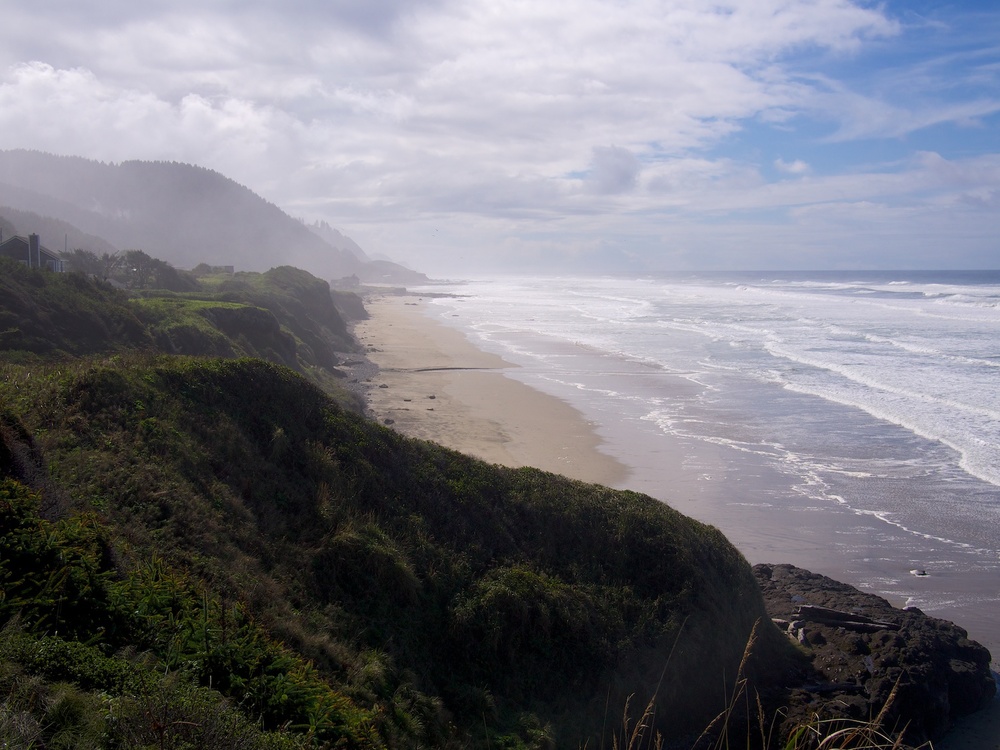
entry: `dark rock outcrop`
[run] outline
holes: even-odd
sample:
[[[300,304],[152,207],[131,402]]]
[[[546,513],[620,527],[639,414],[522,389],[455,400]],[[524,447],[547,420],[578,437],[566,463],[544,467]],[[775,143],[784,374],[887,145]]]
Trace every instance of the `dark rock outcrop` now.
[[[997,691],[990,669],[990,651],[968,638],[966,631],[949,622],[927,616],[915,608],[897,609],[884,599],[833,580],[790,565],[758,565],[753,568],[769,614],[777,626],[798,643],[809,660],[789,687],[787,721],[789,727],[815,718],[869,720],[883,714],[883,727],[890,732],[899,732],[908,744],[917,745],[940,738],[955,719],[984,707]],[[881,712],[895,689],[889,708]]]

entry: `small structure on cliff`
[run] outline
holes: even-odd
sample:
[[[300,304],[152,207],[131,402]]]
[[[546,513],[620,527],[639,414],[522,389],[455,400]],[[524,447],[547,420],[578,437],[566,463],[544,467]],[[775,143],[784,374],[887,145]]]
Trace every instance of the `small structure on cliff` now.
[[[0,242],[0,256],[7,257],[25,264],[30,268],[46,269],[56,272],[65,272],[64,262],[57,254],[52,252],[40,244],[39,235],[33,233],[25,237],[17,235]]]

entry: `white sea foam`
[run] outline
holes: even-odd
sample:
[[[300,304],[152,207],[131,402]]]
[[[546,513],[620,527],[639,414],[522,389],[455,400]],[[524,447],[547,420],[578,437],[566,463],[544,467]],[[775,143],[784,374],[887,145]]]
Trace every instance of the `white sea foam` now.
[[[939,275],[746,276],[708,279],[501,279],[462,285],[463,300],[435,299],[445,321],[471,332],[481,345],[521,366],[511,375],[592,408],[597,423],[633,422],[650,426],[673,439],[714,446],[728,460],[769,467],[785,478],[810,508],[836,507],[869,517],[914,540],[970,551],[1000,550],[1000,388],[995,387],[1000,360],[1000,274],[987,279],[948,273]],[[744,475],[706,469],[706,485]],[[687,385],[679,393],[672,385],[678,377]],[[743,498],[750,506],[761,499]]]

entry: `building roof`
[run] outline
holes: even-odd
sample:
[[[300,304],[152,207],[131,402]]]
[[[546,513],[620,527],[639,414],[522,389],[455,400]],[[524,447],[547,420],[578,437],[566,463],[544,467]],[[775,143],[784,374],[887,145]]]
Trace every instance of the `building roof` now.
[[[35,237],[37,242],[37,235],[26,236],[16,235],[0,242],[0,255],[6,256],[25,263],[31,267],[48,267],[56,272],[64,270],[63,261],[60,256],[42,245],[39,241],[37,247],[39,255],[37,264],[29,256],[29,248],[31,248],[31,237]]]

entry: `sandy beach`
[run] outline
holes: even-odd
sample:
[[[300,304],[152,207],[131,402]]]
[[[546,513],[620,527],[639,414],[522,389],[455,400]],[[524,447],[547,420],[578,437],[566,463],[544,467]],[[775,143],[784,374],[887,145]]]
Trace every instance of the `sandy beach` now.
[[[355,335],[366,348],[368,358],[380,368],[369,389],[369,406],[375,418],[407,436],[430,440],[493,463],[513,467],[530,466],[589,482],[617,487],[628,474],[628,467],[599,449],[602,442],[590,423],[574,407],[504,375],[515,366],[474,346],[463,334],[423,314],[419,296],[384,294],[365,299],[370,318],[355,325]]]

